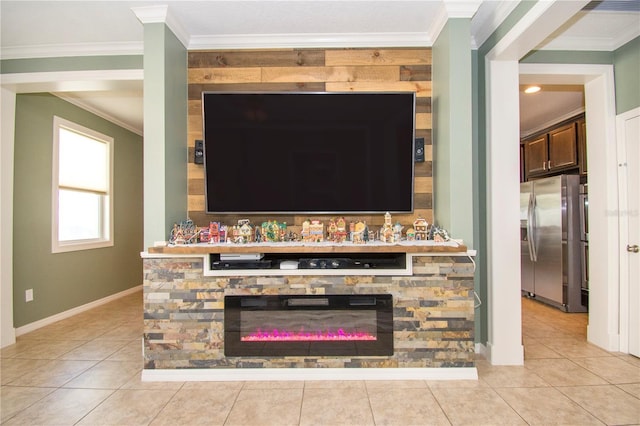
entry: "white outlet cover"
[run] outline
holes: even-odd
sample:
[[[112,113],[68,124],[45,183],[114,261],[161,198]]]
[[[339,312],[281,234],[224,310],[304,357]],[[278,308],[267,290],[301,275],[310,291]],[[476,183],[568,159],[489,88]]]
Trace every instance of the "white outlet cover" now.
[[[26,302],[34,301],[33,300],[33,289],[29,289],[25,291],[25,298]]]

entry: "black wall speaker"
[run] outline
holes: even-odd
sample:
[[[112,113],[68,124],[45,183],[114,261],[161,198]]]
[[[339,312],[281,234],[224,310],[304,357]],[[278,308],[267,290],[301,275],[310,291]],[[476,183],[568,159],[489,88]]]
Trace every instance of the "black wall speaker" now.
[[[201,140],[196,140],[195,142],[194,157],[194,163],[197,164],[203,164],[204,160],[204,156],[203,141]]]
[[[425,143],[425,139],[423,138],[417,138],[415,139],[414,150],[414,154],[415,162],[424,162],[425,160],[425,149],[424,147]]]

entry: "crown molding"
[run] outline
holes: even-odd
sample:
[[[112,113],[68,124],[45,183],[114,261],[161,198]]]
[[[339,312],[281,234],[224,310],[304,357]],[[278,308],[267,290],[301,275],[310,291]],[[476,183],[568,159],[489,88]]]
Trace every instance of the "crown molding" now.
[[[471,25],[472,37],[472,44],[473,48],[477,48],[482,45],[518,5],[518,1],[511,1],[510,0],[497,2],[492,8],[492,3],[485,2],[478,8],[478,12],[473,16]]]
[[[192,36],[188,46],[188,50],[226,49],[286,48],[347,48],[370,47],[432,47],[432,41],[425,32],[408,32],[406,33],[340,33],[306,34],[264,34],[258,35],[250,34],[203,36]]]
[[[536,48],[536,50],[549,51],[557,50],[562,51],[614,51],[640,35],[640,28],[635,28],[631,27],[626,31],[615,38],[597,37],[578,37],[560,36]]]
[[[54,45],[41,45],[23,46],[5,47],[0,52],[0,59],[5,60],[16,59],[39,58],[66,57],[91,56],[143,55],[143,42],[115,42],[113,43],[85,43]]]
[[[168,5],[158,5],[154,6],[148,6],[132,7],[131,10],[142,24],[163,23],[169,28],[183,45],[184,47],[188,47],[190,38],[190,35],[184,28],[177,18],[171,13]]]
[[[435,17],[429,30],[428,36],[432,42],[436,40],[449,19],[455,19],[459,18],[468,19],[472,18],[476,13],[483,1],[477,0],[464,1],[458,0],[445,0],[441,5],[437,14]]]

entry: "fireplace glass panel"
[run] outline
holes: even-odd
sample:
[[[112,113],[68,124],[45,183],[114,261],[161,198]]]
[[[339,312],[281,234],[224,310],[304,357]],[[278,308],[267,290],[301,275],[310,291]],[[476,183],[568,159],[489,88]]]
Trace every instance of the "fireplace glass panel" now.
[[[284,356],[307,355],[393,355],[393,320],[391,295],[330,295],[326,296],[225,296],[225,356]]]

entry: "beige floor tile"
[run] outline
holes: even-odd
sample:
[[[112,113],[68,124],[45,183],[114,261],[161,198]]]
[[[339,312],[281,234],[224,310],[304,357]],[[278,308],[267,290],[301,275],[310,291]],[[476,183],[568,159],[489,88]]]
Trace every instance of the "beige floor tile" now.
[[[164,391],[156,390],[117,390],[108,398],[88,415],[81,420],[78,424],[87,426],[108,425],[126,426],[145,425],[150,423],[174,395],[176,391],[168,390]]]
[[[189,390],[193,389],[218,390],[216,389],[225,390],[229,389],[234,390],[239,390],[243,388],[244,382],[239,381],[227,382],[205,381],[201,381],[197,382],[185,382],[181,389]]]
[[[585,340],[573,338],[567,339],[558,339],[550,338],[548,339],[540,339],[540,342],[554,351],[565,357],[570,359],[577,358],[593,357],[612,356],[609,352],[603,350],[594,345],[589,343]]]
[[[110,361],[106,360],[101,362],[82,373],[64,385],[67,388],[82,388],[105,389],[117,389],[129,381],[133,376],[138,374],[142,370],[140,363],[136,362]]]
[[[563,356],[541,343],[536,338],[535,341],[529,343],[525,342],[524,347],[524,356],[526,360],[531,359],[556,358],[562,358]]]
[[[525,367],[533,371],[545,381],[552,386],[592,385],[606,384],[606,381],[567,359],[542,359],[540,360],[531,360],[525,362]]]
[[[355,380],[333,381],[312,380],[310,381],[306,381],[304,386],[305,390],[308,389],[351,389],[366,390],[365,382],[361,380]]]
[[[582,408],[577,404],[554,388],[502,388],[495,391],[530,425],[601,425],[602,423]]]
[[[51,360],[45,364],[34,369],[9,382],[9,384],[19,386],[46,387],[60,387],[97,363],[94,361],[57,360],[56,360]]]
[[[143,335],[143,326],[141,320],[139,324],[135,323],[124,325],[119,326],[111,329],[107,332],[97,337],[97,339],[106,340],[126,340],[141,339]]]
[[[640,383],[635,383],[633,384],[627,384],[617,385],[617,387],[623,390],[629,394],[639,399],[640,401]]]
[[[133,361],[138,362],[142,367],[143,363],[142,357],[143,357],[142,339],[135,339],[128,342],[122,347],[106,359],[113,361]]]
[[[2,385],[7,384],[26,374],[43,366],[51,362],[51,360],[34,360],[14,358],[5,358],[1,360],[0,371],[0,380]]]
[[[292,380],[288,381],[246,381],[244,384],[243,389],[300,389],[304,388],[304,381],[298,380]]]
[[[365,390],[357,389],[343,388],[341,389],[305,389],[300,418],[300,425],[374,425],[374,421],[368,396]]]
[[[373,415],[376,426],[385,425],[450,425],[450,423],[436,400],[428,389],[420,388],[396,388],[394,387],[387,389],[380,387],[372,388],[368,388],[368,394]]]
[[[640,424],[640,400],[613,385],[606,385],[604,386],[589,386],[561,387],[557,389],[566,395],[604,423],[609,425],[636,424]]]
[[[433,394],[449,420],[454,425],[522,425],[526,424],[522,419],[494,390],[488,388],[482,389],[454,388],[435,388],[431,390]]]
[[[428,380],[427,384],[430,389],[441,388],[486,388],[490,386],[480,376],[478,380]]]
[[[179,390],[154,419],[150,425],[157,426],[164,425],[168,426],[183,425],[223,425],[240,391],[231,389],[221,390],[192,390]],[[202,407],[206,407],[205,411]]]
[[[367,390],[378,389],[423,389],[423,390],[428,388],[427,384],[425,380],[373,380],[365,382]]]
[[[116,352],[120,348],[127,344],[127,341],[112,341],[92,340],[62,355],[59,359],[72,360],[95,360],[99,361],[105,359]]]
[[[297,425],[300,419],[300,408],[302,401],[303,388],[293,389],[289,388],[287,389],[244,389],[239,392],[236,401],[227,418],[225,425]]]
[[[543,387],[550,385],[533,371],[522,366],[488,366],[482,365],[478,367],[478,375],[490,386],[495,388],[500,387]]]
[[[114,391],[108,390],[68,389],[57,389],[44,398],[19,413],[8,421],[5,425],[45,425],[49,426],[54,425],[73,425],[81,419],[110,395]]]
[[[577,358],[572,360],[577,364],[608,381],[610,383],[616,384],[635,383],[640,383],[640,367],[637,367],[617,357],[599,357],[595,358]]]
[[[55,388],[13,387],[9,386],[2,386],[0,393],[0,422],[4,422],[20,411],[30,406],[47,395],[55,390]]]
[[[640,358],[634,356],[629,354],[621,354],[617,353],[616,356],[624,361],[629,363],[637,367],[640,367]]]
[[[143,382],[141,379],[141,373],[133,375],[128,382],[121,386],[120,389],[158,390],[179,390],[184,386],[185,382],[169,382],[149,381]]]
[[[26,345],[22,350],[18,350],[14,356],[15,358],[34,359],[55,359],[87,342],[82,340],[28,340],[29,345]]]

